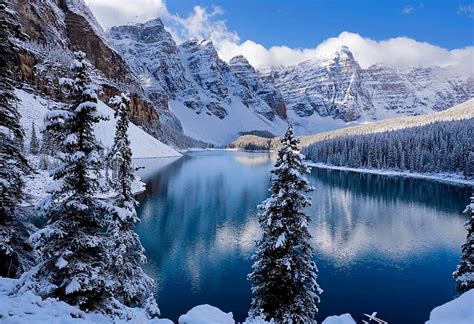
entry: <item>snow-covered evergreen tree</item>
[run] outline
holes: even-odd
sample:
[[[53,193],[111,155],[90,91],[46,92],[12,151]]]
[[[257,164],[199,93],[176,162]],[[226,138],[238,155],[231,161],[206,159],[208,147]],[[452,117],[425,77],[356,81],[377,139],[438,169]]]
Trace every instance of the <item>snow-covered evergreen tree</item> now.
[[[147,297],[152,299],[151,290],[154,284],[152,279],[145,274],[141,266],[147,261],[138,235],[134,232],[134,227],[139,221],[136,211],[138,203],[134,198],[132,192],[132,184],[135,178],[135,172],[132,162],[132,152],[130,146],[130,141],[127,133],[129,125],[128,110],[130,98],[125,94],[111,98],[110,104],[116,108],[115,117],[117,121],[113,147],[110,153],[117,171],[116,176],[112,181],[112,186],[116,192],[116,196],[108,207],[109,213],[108,222],[109,250],[110,248],[109,262],[110,272],[113,277],[113,296],[127,306],[143,306],[154,302]]]
[[[466,242],[462,245],[462,254],[460,263],[457,268],[453,274],[454,280],[455,278],[457,288],[460,292],[464,292],[474,288],[474,193],[470,200],[471,200],[464,213],[468,215],[469,218],[465,224],[465,227],[468,233],[467,234]]]
[[[317,282],[317,267],[312,259],[314,251],[310,243],[311,236],[308,229],[309,216],[304,213],[304,209],[310,205],[310,201],[304,194],[312,189],[304,175],[309,172],[309,168],[303,164],[304,156],[299,154],[298,141],[293,134],[293,129],[291,124],[282,140],[275,166],[272,171],[271,197],[266,200],[259,207],[262,211],[258,216],[260,225],[263,231],[263,237],[258,243],[258,248],[254,258],[253,272],[248,277],[253,282],[252,291],[254,295],[251,306],[250,317],[262,317],[268,320],[273,320],[278,323],[314,323],[318,310],[316,305],[319,301],[319,295],[322,291]]]
[[[37,137],[35,125],[34,120],[32,123],[32,132],[30,144],[30,153],[34,155],[37,155],[39,152],[39,141]]]
[[[13,76],[10,62],[14,60],[16,47],[13,38],[19,38],[23,37],[16,13],[9,6],[9,2],[0,0],[0,276],[16,276],[24,270],[20,255],[24,249],[25,241],[13,227],[18,226],[17,207],[22,197],[23,183],[22,176],[29,171],[28,163],[23,153],[24,132],[20,124],[20,116],[17,110],[18,99],[14,92]]]
[[[468,153],[465,169],[464,174],[467,179],[469,179],[474,178],[474,151],[472,151]]]
[[[97,111],[97,100],[96,88],[89,79],[88,66],[84,53],[77,51],[72,68],[75,74],[75,78],[72,83],[74,91],[74,101],[68,109],[52,111],[46,116],[46,124],[48,128],[60,129],[63,133],[64,139],[58,156],[62,165],[52,172],[55,182],[50,189],[50,194],[39,206],[41,213],[47,220],[46,226],[31,236],[31,240],[41,253],[41,259],[32,276],[32,285],[42,297],[56,297],[73,305],[77,305],[84,309],[103,309],[106,301],[111,297],[110,279],[107,270],[108,256],[105,241],[104,227],[105,221],[102,202],[96,197],[101,162],[99,156],[100,146],[96,140],[93,125],[104,119]]]

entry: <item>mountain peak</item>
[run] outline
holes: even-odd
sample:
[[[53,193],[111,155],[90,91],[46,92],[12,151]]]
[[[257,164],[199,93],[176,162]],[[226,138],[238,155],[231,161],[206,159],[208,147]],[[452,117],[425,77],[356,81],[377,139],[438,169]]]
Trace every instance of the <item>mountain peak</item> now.
[[[340,60],[347,61],[347,60],[352,61],[356,61],[353,55],[348,46],[343,45],[340,48],[336,53],[336,58]]]
[[[150,20],[142,24],[136,24],[138,25],[142,25],[144,27],[149,27],[147,28],[154,27],[164,28],[164,25],[161,19],[162,18],[156,18],[151,20]]]
[[[230,66],[231,65],[238,65],[236,64],[245,65],[250,65],[249,61],[242,55],[238,55],[234,57],[229,61]]]
[[[196,38],[192,38],[188,40],[179,45],[185,48],[198,47],[205,47],[214,48],[213,43],[211,40],[205,40],[207,39],[200,40]]]

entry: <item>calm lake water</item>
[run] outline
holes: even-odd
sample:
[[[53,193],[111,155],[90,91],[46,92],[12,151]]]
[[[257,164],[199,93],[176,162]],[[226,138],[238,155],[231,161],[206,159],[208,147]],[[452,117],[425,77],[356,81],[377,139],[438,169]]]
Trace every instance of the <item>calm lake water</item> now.
[[[313,169],[309,179],[316,190],[311,193],[313,204],[307,211],[312,217],[311,231],[316,249],[315,260],[319,268],[319,284],[324,289],[319,306],[318,322],[329,316],[349,312],[358,322],[363,314],[377,311],[380,317],[392,323],[422,323],[427,320],[431,309],[452,299],[456,294],[451,276],[460,256],[460,246],[465,238],[463,210],[468,201],[470,189],[425,180],[387,177],[330,170]],[[246,317],[251,298],[250,283],[245,279],[252,266],[251,256],[260,233],[255,216],[257,205],[268,196],[269,172],[272,162],[269,154],[236,152],[212,151],[191,153],[173,162],[142,160],[136,164],[148,166],[141,174],[147,185],[147,191],[139,196],[140,207],[138,211],[142,221],[137,228],[148,257],[147,271],[157,282],[156,294],[163,316],[176,321],[179,315],[199,304],[211,304],[227,312],[233,312],[235,320],[242,321]]]

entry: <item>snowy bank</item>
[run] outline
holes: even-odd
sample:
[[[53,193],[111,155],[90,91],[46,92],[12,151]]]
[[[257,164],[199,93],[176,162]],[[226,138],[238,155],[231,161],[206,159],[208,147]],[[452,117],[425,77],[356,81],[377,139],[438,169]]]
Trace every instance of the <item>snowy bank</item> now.
[[[32,324],[41,324],[45,323],[52,324],[67,324],[72,323],[91,324],[122,323],[139,323],[162,324],[172,324],[172,321],[165,319],[157,319],[149,320],[142,309],[129,309],[130,321],[120,320],[111,321],[111,318],[101,314],[84,312],[79,309],[61,301],[51,298],[43,299],[30,291],[19,294],[13,294],[17,280],[14,279],[0,278],[0,322],[7,324],[21,324],[25,323]]]
[[[24,323],[35,324],[43,323],[54,324],[77,323],[85,324],[126,323],[170,324],[174,322],[167,319],[157,319],[149,320],[142,309],[129,309],[130,317],[129,321],[121,320],[114,320],[101,314],[84,312],[64,302],[52,298],[42,299],[30,291],[18,294],[14,294],[15,287],[18,281],[17,279],[0,278],[0,322],[8,324],[20,324]],[[426,324],[469,324],[474,323],[474,288],[457,298],[433,309]],[[215,307],[208,305],[199,305],[179,317],[179,324],[231,324],[236,323],[231,312],[226,313]],[[349,313],[336,316],[329,316],[321,324],[352,324],[356,323]],[[264,324],[264,321],[247,321],[248,324]]]
[[[21,123],[26,133],[25,144],[29,145],[33,122],[36,124],[37,131],[43,129],[45,115],[48,111],[48,107],[58,106],[63,104],[20,90],[16,90],[15,92],[20,101],[18,108],[21,118]],[[131,123],[128,132],[130,139],[133,158],[177,157],[182,155],[170,146],[164,144],[147,133],[139,127]],[[115,122],[113,109],[99,101],[97,108],[98,112],[109,117],[108,121],[99,122],[94,129],[98,140],[107,147],[112,147],[115,131]]]
[[[322,323],[323,324],[356,324],[356,322],[352,317],[350,314],[346,313],[338,316],[336,315],[327,317]]]
[[[335,170],[344,171],[348,171],[352,172],[363,173],[396,177],[416,178],[421,179],[432,180],[451,184],[462,185],[474,186],[474,179],[470,180],[464,179],[462,175],[458,174],[449,174],[437,173],[429,174],[419,173],[405,172],[386,170],[365,169],[361,168],[353,168],[341,166],[334,166],[321,163],[316,163],[307,161],[306,164],[312,167]]]
[[[213,306],[205,304],[207,305],[200,305],[195,307],[190,310],[185,314],[180,316],[178,322],[181,324],[234,324],[233,314],[231,312],[225,313],[219,309]]]
[[[425,324],[450,324],[454,323],[459,324],[470,324],[474,323],[474,289],[471,289],[455,299],[442,305],[437,307],[431,311],[429,320]]]

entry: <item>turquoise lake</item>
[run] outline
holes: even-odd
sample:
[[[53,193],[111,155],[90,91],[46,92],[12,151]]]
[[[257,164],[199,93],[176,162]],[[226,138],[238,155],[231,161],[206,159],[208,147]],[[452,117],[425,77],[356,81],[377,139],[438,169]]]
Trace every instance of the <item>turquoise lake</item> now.
[[[451,276],[460,258],[460,247],[467,235],[462,225],[466,219],[462,212],[469,199],[471,189],[427,180],[391,177],[313,168],[308,178],[316,190],[310,194],[313,205],[306,211],[312,217],[311,232],[316,251],[315,260],[319,268],[318,282],[324,291],[319,306],[318,323],[330,315],[349,313],[359,322],[363,314],[377,311],[381,318],[391,323],[425,323],[431,309],[452,299],[456,294]],[[250,283],[246,278],[253,262],[251,256],[260,233],[256,217],[256,208],[268,195],[270,170],[273,162],[270,154],[221,151],[192,152],[174,161],[160,159],[138,160],[136,165],[147,167],[140,172],[148,190],[138,196],[141,223],[137,228],[148,257],[147,271],[156,281],[156,296],[163,316],[176,321],[179,316],[198,304],[211,304],[227,312],[233,312],[236,321],[244,321],[251,301]]]

